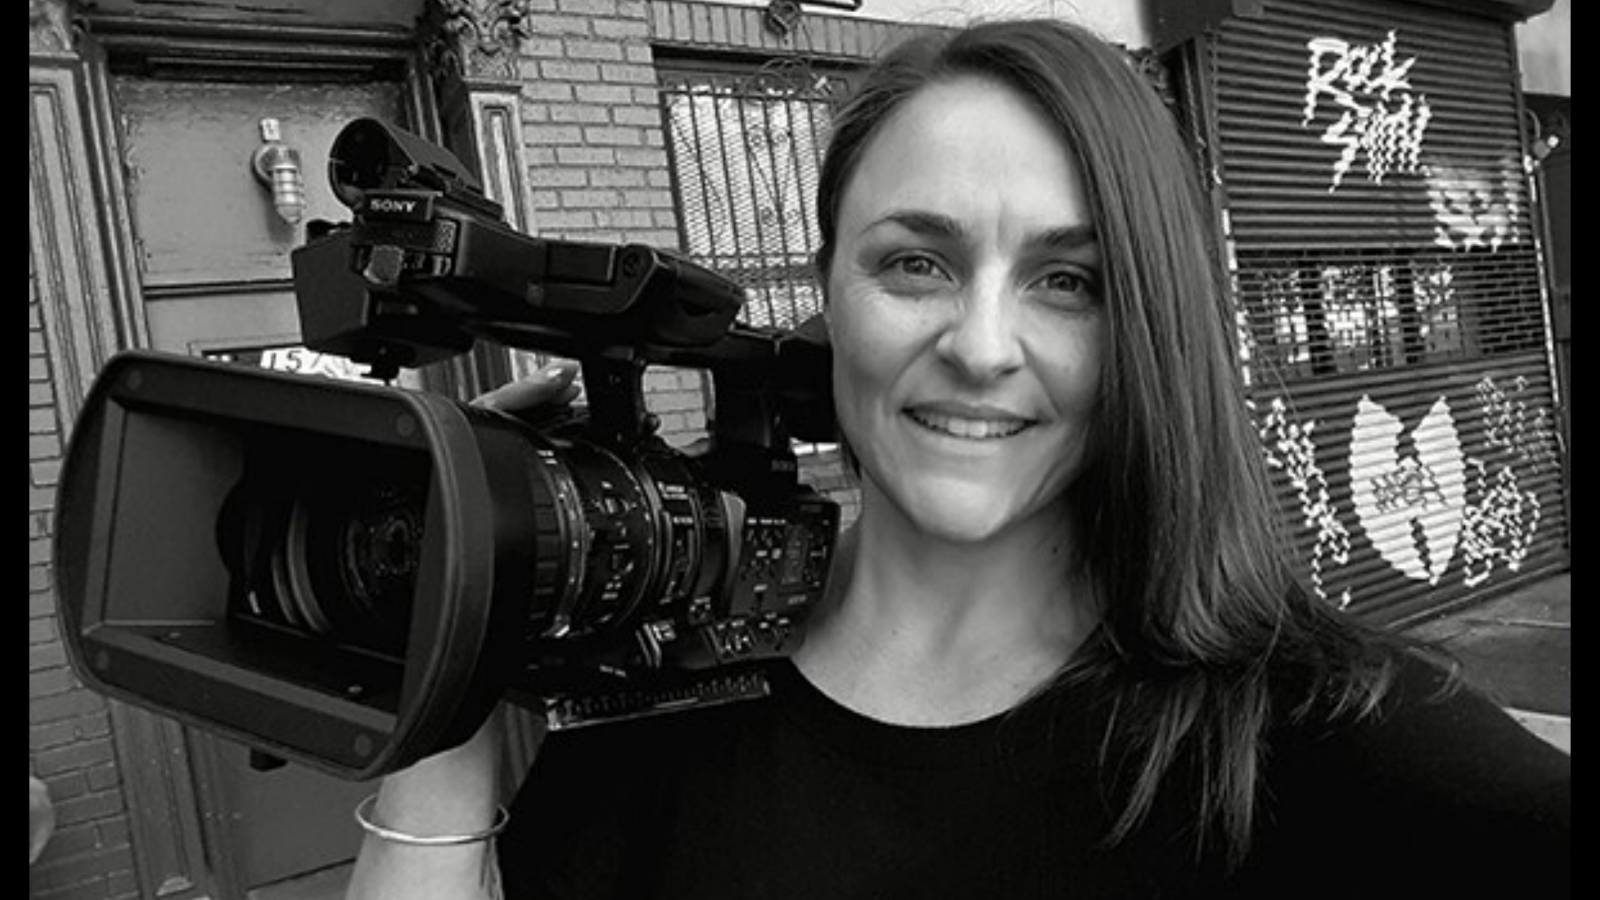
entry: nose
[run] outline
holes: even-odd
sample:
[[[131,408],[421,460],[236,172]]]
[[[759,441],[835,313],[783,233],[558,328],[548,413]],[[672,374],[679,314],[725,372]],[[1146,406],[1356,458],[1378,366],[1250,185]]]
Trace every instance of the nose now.
[[[1003,285],[974,282],[969,284],[934,346],[941,359],[973,382],[988,382],[1022,367],[1024,354],[1015,300]]]

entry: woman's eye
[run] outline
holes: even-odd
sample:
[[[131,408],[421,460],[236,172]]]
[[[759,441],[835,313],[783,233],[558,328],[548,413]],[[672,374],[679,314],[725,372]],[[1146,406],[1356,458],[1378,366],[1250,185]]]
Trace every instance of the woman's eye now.
[[[918,253],[909,253],[892,257],[886,261],[883,267],[883,277],[890,286],[906,289],[927,289],[944,283],[949,280],[949,276],[937,260],[927,255]]]
[[[1043,275],[1036,283],[1039,288],[1048,294],[1055,302],[1068,305],[1081,305],[1098,302],[1100,294],[1099,280],[1091,274],[1076,270],[1056,270]]]
[[[942,275],[942,271],[936,262],[929,257],[918,255],[908,255],[895,258],[890,263],[890,269],[900,274],[920,278],[927,278],[938,277]]]

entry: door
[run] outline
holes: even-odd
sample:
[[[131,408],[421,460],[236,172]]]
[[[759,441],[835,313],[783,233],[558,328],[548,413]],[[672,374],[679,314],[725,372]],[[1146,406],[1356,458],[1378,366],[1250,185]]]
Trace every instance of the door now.
[[[241,364],[360,377],[343,359],[317,356],[299,346],[299,329],[290,276],[289,252],[303,241],[308,220],[346,220],[350,213],[334,199],[326,177],[329,146],[345,122],[363,115],[406,124],[404,88],[400,82],[377,80],[328,84],[229,74],[229,81],[112,73],[111,98],[118,129],[148,331],[154,349],[223,359]],[[293,763],[262,769],[243,746],[205,734],[189,733],[199,764],[202,812],[218,845],[211,850],[239,895],[353,859],[360,841],[350,811],[375,785],[343,781]],[[276,213],[270,191],[252,174],[252,156],[262,141],[261,120],[276,119],[283,142],[299,150],[306,201],[305,216],[293,224]]]

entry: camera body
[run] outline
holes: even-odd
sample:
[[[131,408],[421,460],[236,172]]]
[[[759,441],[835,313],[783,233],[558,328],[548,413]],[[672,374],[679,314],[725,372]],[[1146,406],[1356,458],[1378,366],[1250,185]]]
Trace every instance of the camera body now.
[[[380,775],[470,738],[502,696],[538,711],[557,729],[764,695],[763,663],[794,652],[805,616],[822,598],[839,528],[838,506],[801,483],[790,439],[829,440],[833,422],[827,345],[798,333],[736,323],[743,291],[726,279],[670,252],[644,246],[541,240],[512,231],[466,169],[447,151],[372,119],[357,120],[342,130],[331,151],[330,179],[354,220],[318,227],[291,257],[305,345],[367,364],[380,378],[466,352],[479,339],[579,360],[588,406],[523,418],[420,392],[256,370],[137,350],[113,357],[91,388],[62,467],[56,552],[63,638],[81,678],[103,692],[231,737],[267,754],[356,779]],[[715,398],[709,440],[683,451],[668,446],[645,407],[642,378],[650,364],[707,370]]]

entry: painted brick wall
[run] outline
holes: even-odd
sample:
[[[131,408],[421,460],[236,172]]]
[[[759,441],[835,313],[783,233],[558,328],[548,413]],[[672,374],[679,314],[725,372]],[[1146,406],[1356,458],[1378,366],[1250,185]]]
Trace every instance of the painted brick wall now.
[[[662,367],[653,367],[646,373],[644,389],[647,408],[660,419],[660,432],[669,443],[679,446],[704,436],[707,428],[706,412],[710,379],[705,373],[694,369]]]
[[[521,62],[523,136],[529,173],[532,228],[539,235],[601,241],[631,241],[672,248],[679,245],[645,3],[640,0],[532,0],[527,22],[533,34],[523,41]]]
[[[56,830],[40,859],[29,869],[30,900],[97,900],[138,897],[129,832],[106,701],[84,688],[71,673],[55,619],[51,543],[55,497],[63,446],[35,273],[30,270],[29,319],[29,751],[30,771],[47,783],[56,812]]]

